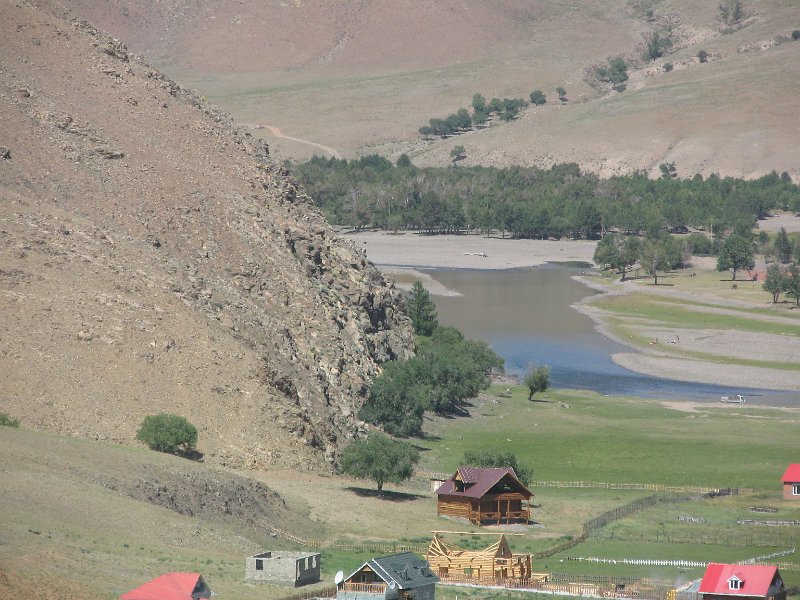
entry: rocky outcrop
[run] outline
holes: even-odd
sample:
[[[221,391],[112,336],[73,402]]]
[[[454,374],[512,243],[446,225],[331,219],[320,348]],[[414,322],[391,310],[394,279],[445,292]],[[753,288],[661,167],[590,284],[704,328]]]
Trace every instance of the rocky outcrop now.
[[[186,416],[200,431],[199,448],[207,460],[239,467],[287,466],[317,468],[332,464],[343,442],[365,429],[355,416],[383,362],[410,354],[414,341],[408,320],[398,309],[402,296],[350,242],[336,236],[290,173],[270,159],[266,143],[235,127],[230,117],[196,94],[165,77],[119,42],[81,21],[65,21],[45,2],[0,4],[3,21],[17,24],[0,41],[5,66],[0,73],[0,139],[14,149],[13,160],[0,160],[0,308],[7,321],[0,356],[0,404],[26,426],[131,444],[145,415],[171,411]]]

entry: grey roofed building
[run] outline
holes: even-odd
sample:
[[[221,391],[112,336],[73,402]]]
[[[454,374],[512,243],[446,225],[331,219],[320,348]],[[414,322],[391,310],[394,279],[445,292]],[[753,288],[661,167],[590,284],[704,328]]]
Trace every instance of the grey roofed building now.
[[[372,558],[337,586],[337,598],[341,600],[373,600],[377,598],[405,600],[435,600],[435,585],[440,580],[431,570],[427,562],[410,552]]]

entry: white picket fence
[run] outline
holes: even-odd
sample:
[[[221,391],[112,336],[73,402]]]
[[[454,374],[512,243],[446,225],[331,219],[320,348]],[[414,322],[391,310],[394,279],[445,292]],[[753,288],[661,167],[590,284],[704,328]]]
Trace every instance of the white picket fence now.
[[[706,567],[709,563],[701,561],[650,559],[614,559],[594,557],[566,557],[567,560],[574,561],[581,561],[608,564],[623,564],[643,566],[662,566],[685,567]],[[775,558],[793,555],[797,549],[794,548],[745,560],[739,562],[739,564],[762,564]]]

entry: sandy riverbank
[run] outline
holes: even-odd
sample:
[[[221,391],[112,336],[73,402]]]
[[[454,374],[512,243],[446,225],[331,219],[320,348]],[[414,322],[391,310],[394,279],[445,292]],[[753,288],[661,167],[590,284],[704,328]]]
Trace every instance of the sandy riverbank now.
[[[577,261],[590,263],[597,242],[579,241],[505,240],[471,235],[455,236],[427,236],[410,233],[392,235],[379,232],[363,232],[344,235],[366,250],[367,257],[391,277],[395,278],[399,287],[408,289],[418,278],[434,295],[456,295],[427,273],[416,270],[425,268],[454,269],[503,269],[532,267],[551,262]],[[642,348],[612,334],[606,324],[604,313],[585,301],[574,306],[594,321],[597,330],[612,339],[630,347],[632,351],[611,355],[614,362],[635,372],[675,380],[730,386],[733,391],[744,387],[777,390],[800,390],[800,372],[711,362],[662,354],[658,348]],[[768,335],[744,334],[748,339],[738,346],[751,357],[769,361],[772,357],[800,357],[800,347],[794,337]],[[710,330],[662,332],[664,342],[679,334],[682,343],[699,352],[730,354],[730,332]],[[590,277],[579,277],[584,284],[604,293],[619,294],[648,291],[635,284],[609,284]],[[643,322],[636,332],[642,336],[658,337],[660,333]],[[713,261],[700,261],[695,265],[700,270],[713,270]],[[659,292],[686,295],[681,291],[664,286]],[[715,298],[694,298],[716,304]]]

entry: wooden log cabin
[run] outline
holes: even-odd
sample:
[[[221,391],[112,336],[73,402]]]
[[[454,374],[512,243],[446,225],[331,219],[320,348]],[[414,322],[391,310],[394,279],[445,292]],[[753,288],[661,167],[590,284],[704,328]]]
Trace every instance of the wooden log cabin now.
[[[458,517],[466,519],[475,524],[527,523],[530,519],[530,510],[528,502],[533,495],[518,479],[513,469],[508,467],[498,468],[481,468],[462,466],[436,490],[437,496],[437,515]]]
[[[505,536],[501,534],[498,540],[483,550],[475,551],[466,550],[454,544],[445,542],[440,535],[447,532],[433,532],[434,536],[429,546],[426,557],[431,569],[438,574],[442,581],[476,583],[483,583],[488,585],[503,584],[509,580],[521,582],[530,580],[532,575],[532,558],[530,554],[513,554],[506,540]]]

